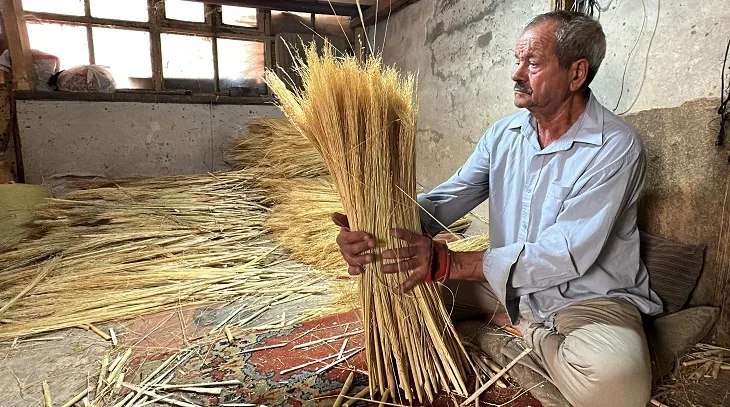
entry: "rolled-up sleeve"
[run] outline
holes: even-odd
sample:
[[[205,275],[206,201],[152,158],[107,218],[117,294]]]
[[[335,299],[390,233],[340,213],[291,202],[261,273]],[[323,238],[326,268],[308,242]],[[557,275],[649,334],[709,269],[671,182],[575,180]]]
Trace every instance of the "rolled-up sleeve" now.
[[[419,195],[418,200],[420,208],[420,219],[424,232],[434,235],[444,230],[444,228],[465,215],[489,197],[489,167],[490,163],[489,142],[494,128],[490,128],[477,144],[475,150],[463,166],[451,177],[447,181],[425,194]]]
[[[484,275],[500,301],[504,304],[513,320],[517,321],[519,300],[521,296],[557,286],[583,276],[595,263],[611,234],[615,223],[631,205],[635,205],[644,180],[645,166],[645,157],[642,149],[636,149],[592,173],[576,195],[565,200],[554,224],[540,232],[534,242],[519,242],[489,250],[484,259],[483,267]],[[592,287],[599,291],[601,287]]]

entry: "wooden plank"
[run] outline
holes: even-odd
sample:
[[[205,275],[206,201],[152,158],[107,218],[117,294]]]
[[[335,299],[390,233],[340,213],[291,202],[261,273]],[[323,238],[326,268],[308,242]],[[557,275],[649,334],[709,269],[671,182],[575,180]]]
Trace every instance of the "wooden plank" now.
[[[160,31],[158,24],[162,16],[164,16],[164,2],[158,2],[155,0],[148,0],[148,15],[150,39],[150,54],[152,70],[152,80],[154,90],[159,91],[163,89],[162,57]]]
[[[335,14],[341,16],[354,17],[358,15],[357,7],[354,3],[349,1],[345,3],[337,2],[332,2],[331,5],[328,1],[306,0],[191,0],[193,1],[224,5],[247,7],[269,10],[275,10],[297,12],[302,12],[320,14]]]
[[[263,35],[271,35],[271,18],[270,13],[259,9],[257,12],[257,25],[256,29]]]
[[[5,35],[7,36],[10,53],[13,64],[12,65],[13,85],[15,89],[24,90],[29,90],[34,89],[36,78],[26,24],[23,18],[23,13],[21,0],[0,0],[0,10]]]
[[[151,27],[149,22],[141,22],[121,20],[101,18],[90,16],[83,16],[63,15],[52,13],[28,11],[24,13],[24,21],[37,21],[59,23],[70,25],[87,25],[103,27],[131,29],[136,30],[147,30]],[[154,10],[154,6],[150,11],[151,14]]]
[[[93,31],[92,26],[88,25],[86,26],[87,36],[87,44],[89,56],[89,64],[96,65],[95,52],[94,46]],[[91,17],[90,4],[90,0],[84,0],[85,14],[87,17]]]
[[[14,92],[17,100],[53,100],[86,101],[127,102],[152,103],[210,104],[233,105],[270,105],[274,103],[274,99],[270,97],[235,97],[217,94],[182,94],[178,92],[164,93],[153,91],[136,91],[109,93],[98,93],[66,92],[56,91],[52,92],[23,90]]]

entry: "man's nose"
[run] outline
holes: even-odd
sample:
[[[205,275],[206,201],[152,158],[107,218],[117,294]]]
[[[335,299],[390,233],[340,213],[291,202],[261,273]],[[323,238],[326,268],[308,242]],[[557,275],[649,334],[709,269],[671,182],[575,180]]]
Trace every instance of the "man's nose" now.
[[[526,82],[527,80],[526,68],[526,64],[522,62],[520,62],[515,68],[511,77],[512,80],[516,82]]]

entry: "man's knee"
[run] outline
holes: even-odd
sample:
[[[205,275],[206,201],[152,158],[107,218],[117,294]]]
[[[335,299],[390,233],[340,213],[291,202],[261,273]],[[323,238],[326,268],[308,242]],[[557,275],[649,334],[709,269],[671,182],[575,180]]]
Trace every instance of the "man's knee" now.
[[[571,373],[565,376],[567,381],[561,386],[565,396],[575,407],[588,406],[596,407],[600,406],[613,407],[619,406],[634,407],[643,407],[649,402],[651,389],[651,369],[649,359],[644,349],[593,349],[588,353],[583,345],[578,352],[571,348],[571,341],[567,340],[561,348],[566,367]]]

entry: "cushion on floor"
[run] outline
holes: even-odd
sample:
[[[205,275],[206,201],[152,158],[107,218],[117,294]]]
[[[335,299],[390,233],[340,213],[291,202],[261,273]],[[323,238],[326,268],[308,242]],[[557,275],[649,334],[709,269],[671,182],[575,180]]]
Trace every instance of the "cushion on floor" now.
[[[714,326],[720,314],[720,309],[715,307],[702,306],[687,309],[652,320],[646,323],[645,328],[652,358],[652,370],[654,382],[666,375],[671,371],[676,360],[682,357],[695,345],[708,335]]]
[[[640,255],[645,264],[650,277],[650,283],[651,287],[663,301],[665,313],[677,312],[683,308],[696,284],[703,266],[705,246],[701,245],[688,245],[675,242],[641,232],[640,237]]]

